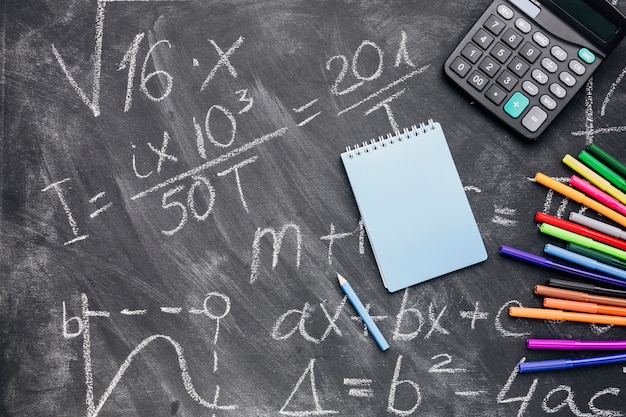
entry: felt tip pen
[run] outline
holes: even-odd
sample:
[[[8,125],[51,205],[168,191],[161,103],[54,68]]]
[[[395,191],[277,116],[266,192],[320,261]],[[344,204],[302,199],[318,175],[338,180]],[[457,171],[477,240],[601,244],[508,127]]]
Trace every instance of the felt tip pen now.
[[[546,244],[544,248],[545,253],[555,256],[562,259],[584,267],[594,271],[598,271],[618,278],[626,280],[626,271],[600,262],[596,260],[576,253],[551,244]]]
[[[621,354],[616,354],[573,359],[562,359],[527,362],[521,362],[517,365],[520,373],[529,372],[555,370],[569,369],[579,367],[591,366],[617,363],[626,361],[626,353],[619,353]]]
[[[615,187],[608,181],[602,177],[578,160],[568,154],[564,157],[562,161],[571,168],[583,177],[588,180],[598,188],[616,198],[622,203],[626,204],[626,194],[625,194]]]
[[[611,183],[615,186],[623,191],[626,190],[626,180],[620,176],[594,156],[588,152],[583,150],[583,151],[579,153],[578,158]]]
[[[615,340],[605,341],[583,340],[556,339],[527,339],[527,348],[532,349],[561,350],[626,350],[626,340]]]
[[[546,268],[553,269],[588,279],[608,284],[626,288],[626,281],[616,278],[567,265],[559,263],[543,257],[514,248],[502,244],[499,251],[500,254],[514,258],[529,263]]]
[[[600,304],[559,299],[553,298],[545,298],[543,302],[543,307],[561,310],[573,311],[583,313],[600,314],[626,317],[626,308],[622,307],[601,305]]]
[[[596,144],[590,144],[587,148],[587,150],[594,155],[608,166],[618,173],[623,177],[626,177],[626,165],[624,164],[608,152]]]
[[[546,223],[543,223],[540,227],[541,232],[565,241],[575,243],[585,247],[591,248],[611,255],[623,260],[626,260],[626,251],[595,241],[594,240],[580,235],[557,227]]]
[[[610,255],[573,243],[568,243],[566,246],[567,249],[571,251],[596,260],[598,261],[621,269],[626,270],[626,262],[619,259]]]
[[[541,308],[513,307],[509,307],[509,316],[514,317],[548,320],[579,322],[623,326],[626,326],[626,317],[622,317],[609,315],[573,312]]]
[[[626,227],[626,217],[615,211],[580,192],[542,173],[538,172],[534,177],[535,181],[576,202],[582,204],[616,222]]]
[[[625,216],[626,214],[626,205],[623,204],[615,198],[594,186],[588,182],[575,175],[570,177],[569,184],[575,188],[592,197],[601,203]]]
[[[595,230],[608,235],[622,240],[626,240],[626,231],[598,220],[588,217],[578,213],[573,212],[569,214],[569,219],[574,222]]]
[[[534,293],[541,296],[576,301],[586,303],[594,303],[606,305],[610,305],[622,307],[626,307],[626,299],[622,298],[602,295],[591,294],[586,292],[540,285],[536,285],[534,289]]]
[[[626,250],[626,241],[614,237],[592,229],[580,224],[543,213],[537,212],[535,216],[535,221],[542,223],[547,223],[552,225],[581,235],[623,250]]]
[[[548,285],[555,288],[585,292],[594,295],[621,298],[626,298],[626,290],[622,289],[603,287],[588,283],[567,280],[555,278],[548,278]]]
[[[349,282],[337,272],[338,281],[341,288],[363,321],[372,336],[382,351],[388,350],[389,345],[385,338],[361,301],[352,288]]]

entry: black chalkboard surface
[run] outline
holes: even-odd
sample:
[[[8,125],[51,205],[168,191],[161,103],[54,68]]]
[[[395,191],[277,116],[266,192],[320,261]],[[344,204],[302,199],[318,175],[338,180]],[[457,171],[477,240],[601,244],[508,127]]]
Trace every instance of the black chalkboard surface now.
[[[537,210],[562,217],[585,209],[531,181],[537,170],[561,179],[573,174],[560,160],[594,142],[624,160],[626,43],[620,45],[538,142],[527,142],[511,134],[444,78],[443,62],[490,1],[238,1],[26,0],[2,3],[2,284],[0,288],[0,416],[413,416],[626,416],[626,368],[619,364],[557,372],[517,374],[518,361],[582,356],[586,353],[528,351],[525,338],[626,339],[621,327],[514,319],[508,316],[508,306],[541,306],[532,286],[563,274],[529,266],[497,254],[502,243],[540,254],[545,243],[560,243],[540,233],[533,219]],[[441,122],[490,258],[486,262],[390,295],[384,288],[339,156],[345,147],[430,119]],[[337,285],[336,271],[349,279],[392,346],[381,353]]]

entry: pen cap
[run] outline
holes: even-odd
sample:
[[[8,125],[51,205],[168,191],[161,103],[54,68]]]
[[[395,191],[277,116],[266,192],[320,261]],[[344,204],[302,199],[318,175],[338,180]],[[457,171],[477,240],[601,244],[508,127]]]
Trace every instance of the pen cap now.
[[[532,349],[540,349],[563,350],[570,350],[574,346],[576,342],[572,340],[565,340],[543,339],[527,339],[527,348]]]
[[[550,370],[554,370],[567,369],[572,367],[570,361],[562,359],[557,359],[555,360],[550,360],[531,362],[520,362],[518,365],[520,373],[529,372]]]

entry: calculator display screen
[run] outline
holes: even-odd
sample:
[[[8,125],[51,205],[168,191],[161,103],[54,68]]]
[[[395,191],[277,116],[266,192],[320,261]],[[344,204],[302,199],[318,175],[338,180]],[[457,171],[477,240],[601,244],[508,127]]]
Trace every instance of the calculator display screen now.
[[[594,8],[584,0],[551,0],[557,5],[604,41],[608,41],[618,28],[618,27],[600,12]]]

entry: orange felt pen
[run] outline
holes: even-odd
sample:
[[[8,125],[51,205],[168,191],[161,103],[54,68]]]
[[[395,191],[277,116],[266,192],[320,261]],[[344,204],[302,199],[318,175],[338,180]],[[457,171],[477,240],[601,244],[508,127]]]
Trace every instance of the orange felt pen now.
[[[514,317],[563,321],[569,321],[611,325],[626,326],[626,317],[613,316],[609,315],[568,312],[561,310],[556,310],[539,308],[509,307],[509,315]]]
[[[573,311],[585,313],[599,314],[603,314],[617,316],[626,316],[626,308],[622,307],[610,306],[593,303],[557,299],[553,298],[545,298],[543,303],[544,307],[548,308]]]

